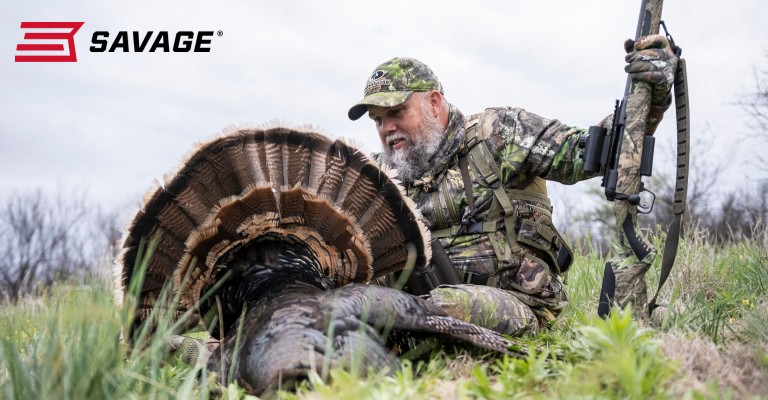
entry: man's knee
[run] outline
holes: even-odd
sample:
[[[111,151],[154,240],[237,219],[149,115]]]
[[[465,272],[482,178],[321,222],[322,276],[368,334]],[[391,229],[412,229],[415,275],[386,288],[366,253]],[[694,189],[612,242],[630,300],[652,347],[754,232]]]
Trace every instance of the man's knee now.
[[[431,291],[426,299],[439,307],[449,315],[477,325],[494,330],[500,333],[515,336],[534,334],[540,329],[541,323],[531,308],[506,290],[491,287],[467,284],[459,285],[443,285]]]

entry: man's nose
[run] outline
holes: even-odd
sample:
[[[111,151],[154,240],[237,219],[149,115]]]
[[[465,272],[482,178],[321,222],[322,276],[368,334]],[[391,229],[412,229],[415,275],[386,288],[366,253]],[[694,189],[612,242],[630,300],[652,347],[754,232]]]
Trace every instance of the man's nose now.
[[[382,135],[385,136],[396,131],[397,127],[393,119],[389,118],[383,118],[379,130]]]

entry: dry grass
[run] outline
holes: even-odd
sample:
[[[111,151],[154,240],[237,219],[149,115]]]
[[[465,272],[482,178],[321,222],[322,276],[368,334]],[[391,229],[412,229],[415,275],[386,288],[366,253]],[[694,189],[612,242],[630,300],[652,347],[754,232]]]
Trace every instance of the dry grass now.
[[[754,344],[746,344],[734,342],[719,346],[713,343],[709,338],[700,336],[686,337],[671,333],[660,334],[662,342],[662,353],[678,364],[678,376],[672,381],[671,392],[681,396],[692,389],[714,397],[718,396],[723,397],[731,396],[738,399],[766,396],[768,392],[768,368],[764,358],[768,351],[768,346],[763,342],[758,349]],[[718,393],[711,392],[716,389]]]

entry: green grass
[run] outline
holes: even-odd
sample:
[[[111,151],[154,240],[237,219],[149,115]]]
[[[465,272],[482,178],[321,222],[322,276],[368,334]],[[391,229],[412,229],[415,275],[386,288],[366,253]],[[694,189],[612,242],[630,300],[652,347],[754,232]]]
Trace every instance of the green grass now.
[[[426,361],[402,361],[400,370],[393,374],[371,372],[366,378],[341,370],[332,370],[328,381],[315,376],[294,392],[278,392],[278,397],[293,399],[429,399],[434,398],[529,399],[695,399],[768,398],[768,256],[763,239],[715,248],[694,235],[683,240],[676,265],[661,297],[670,307],[659,309],[651,323],[633,320],[631,310],[613,313],[607,321],[594,317],[604,261],[594,252],[578,257],[567,278],[570,303],[552,329],[524,341],[534,349],[526,359],[480,355],[463,350],[434,352]],[[57,285],[40,297],[25,299],[17,304],[0,308],[0,398],[9,399],[236,399],[248,397],[236,384],[219,385],[217,374],[174,362],[169,358],[162,338],[176,328],[160,310],[154,317],[159,328],[154,336],[140,331],[132,352],[121,338],[123,326],[131,322],[133,306],[129,296],[123,307],[114,306],[111,289],[96,281],[89,285]],[[659,268],[656,264],[649,274],[649,292],[654,291]]]
[[[112,302],[111,291],[103,286],[94,285],[80,287],[62,286],[54,287],[48,295],[4,310],[0,316],[0,388],[0,397],[11,399],[50,399],[177,398],[206,387],[191,379],[193,372],[184,368],[161,366],[162,342],[156,340],[151,348],[131,353],[121,338],[122,313]]]

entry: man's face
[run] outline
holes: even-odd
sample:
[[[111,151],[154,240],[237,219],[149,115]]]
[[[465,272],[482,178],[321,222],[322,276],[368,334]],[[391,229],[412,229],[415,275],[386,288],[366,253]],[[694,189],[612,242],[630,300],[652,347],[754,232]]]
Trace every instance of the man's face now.
[[[421,177],[427,170],[429,166],[428,160],[435,154],[443,135],[444,128],[440,126],[432,110],[427,93],[413,93],[403,104],[391,107],[368,106],[369,117],[375,122],[382,143],[384,162],[397,169],[402,180],[409,182]]]

